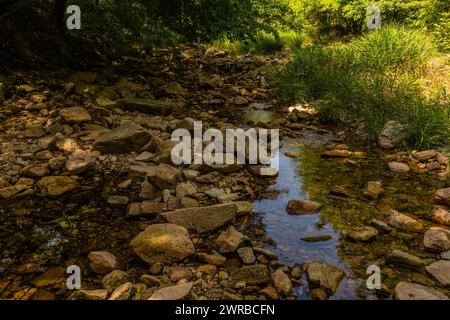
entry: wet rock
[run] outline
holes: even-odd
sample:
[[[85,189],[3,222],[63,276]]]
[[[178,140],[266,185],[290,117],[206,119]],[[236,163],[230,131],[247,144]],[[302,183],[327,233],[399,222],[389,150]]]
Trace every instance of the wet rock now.
[[[179,300],[184,299],[188,296],[192,289],[194,284],[193,282],[189,282],[189,283],[180,284],[175,286],[168,287],[157,290],[148,300]]]
[[[446,260],[442,260],[429,264],[431,265],[425,267],[425,270],[437,280],[442,285],[446,287],[450,287],[450,261]]]
[[[237,250],[237,252],[244,264],[254,264],[256,260],[256,258],[251,247],[242,247]]]
[[[115,270],[121,268],[118,259],[112,254],[106,251],[94,251],[90,252],[88,257],[89,259],[90,267],[93,272],[103,275],[105,275]]]
[[[219,236],[215,242],[215,243],[219,248],[219,252],[222,253],[228,253],[233,252],[238,248],[245,238],[243,234],[238,231],[232,226],[230,226],[227,230],[222,232]]]
[[[146,230],[137,235],[129,244],[136,254],[149,264],[158,263],[156,262],[167,263],[180,261],[194,254],[194,246],[189,237],[188,231],[182,226],[171,224],[154,224],[149,226]]]
[[[297,215],[310,214],[317,213],[322,207],[322,205],[316,202],[311,201],[307,200],[289,200],[287,208],[288,213],[292,215]]]
[[[74,297],[75,298],[79,300],[106,300],[108,295],[108,291],[104,289],[99,289],[95,290],[79,290],[75,292]]]
[[[388,165],[391,172],[398,173],[408,173],[410,170],[409,166],[403,163],[397,162],[393,161],[395,162],[389,162]]]
[[[71,177],[67,176],[47,176],[38,181],[36,184],[40,191],[43,196],[56,196],[61,195],[74,189],[78,186],[77,180]]]
[[[440,253],[445,251],[450,250],[450,231],[445,229],[436,227],[432,227],[424,233],[424,246],[426,250],[433,252]]]
[[[108,300],[130,300],[134,292],[134,285],[130,282],[126,282],[115,289]]]
[[[121,285],[129,281],[130,280],[130,276],[125,272],[121,270],[114,270],[108,274],[103,277],[102,282],[103,287],[109,292],[111,292]]]
[[[401,281],[396,286],[394,290],[394,296],[396,300],[449,300],[449,298],[441,292],[431,288],[422,285],[409,282]]]
[[[366,242],[374,238],[378,235],[378,231],[374,227],[368,226],[363,226],[365,227],[361,227],[350,230],[352,231],[347,232],[346,237],[354,241]]]
[[[227,204],[217,205],[198,208],[194,208],[180,209],[170,212],[163,213],[162,216],[167,222],[182,226],[187,229],[192,229],[199,233],[202,233],[212,231],[223,226],[234,219],[236,212],[236,207],[232,202]]]
[[[102,135],[93,142],[96,149],[103,153],[115,154],[128,153],[133,151],[138,152],[152,139],[152,135],[141,126],[133,122],[131,122],[113,129]]]
[[[420,222],[406,215],[394,210],[389,210],[389,211],[385,213],[388,225],[394,228],[406,231],[415,232],[422,232],[424,228],[424,225]]]
[[[259,264],[255,265],[242,267],[232,272],[231,277],[233,281],[240,282],[244,282],[248,285],[257,285],[266,283],[270,281],[269,270],[267,266]]]
[[[17,183],[17,185],[6,187],[0,189],[0,197],[4,199],[8,199],[13,197],[18,194],[28,189],[28,186],[22,185],[18,185]]]
[[[217,273],[217,268],[215,265],[207,264],[206,265],[202,265],[197,268],[196,271],[197,275],[199,272],[200,274],[213,275]]]
[[[92,119],[88,111],[82,107],[69,107],[71,108],[66,108],[61,110],[59,113],[62,118],[68,123],[73,124],[80,124],[82,123],[91,121]]]
[[[68,155],[72,154],[75,150],[79,149],[79,146],[75,140],[71,139],[62,139],[57,142],[56,143],[56,148],[61,151]]]
[[[108,205],[115,207],[126,207],[129,201],[128,197],[124,196],[109,196],[107,200]]]
[[[340,282],[345,275],[345,272],[334,266],[318,262],[310,262],[305,265],[307,276],[308,282],[311,287],[319,287],[326,291],[329,294],[333,294],[336,290]]]
[[[39,166],[27,167],[22,170],[21,173],[25,176],[33,178],[36,178],[43,177],[50,174],[50,171],[48,166],[46,165],[41,165]]]
[[[431,216],[433,221],[435,222],[446,226],[450,226],[450,212],[447,211],[440,207],[435,207],[431,214]]]
[[[352,156],[353,154],[353,152],[348,150],[340,149],[334,149],[332,150],[328,150],[321,154],[321,157],[324,158],[348,158]]]
[[[420,271],[424,265],[423,261],[419,258],[408,253],[399,250],[395,250],[389,254],[386,258],[386,262],[395,265],[402,267],[408,268],[416,271]]]
[[[408,126],[402,124],[395,121],[390,121],[385,124],[378,138],[378,143],[381,148],[388,149],[392,149],[399,145],[402,140],[407,137],[409,129]]]
[[[450,206],[450,188],[444,188],[446,189],[441,189],[436,192],[435,197],[435,201],[444,205]]]
[[[286,274],[280,269],[277,269],[276,271],[272,273],[271,278],[272,281],[276,289],[282,294],[287,295],[291,293],[292,289],[292,284],[290,280]]]
[[[99,155],[98,153],[94,152],[88,152],[80,149],[76,149],[70,156],[65,164],[66,169],[69,174],[75,175],[80,174],[88,170],[95,162]]]
[[[226,257],[223,256],[217,253],[214,254],[198,253],[197,256],[200,260],[204,261],[212,265],[219,266],[223,265],[226,261]]]
[[[51,300],[55,300],[55,294],[52,292],[44,289],[40,289],[30,296],[30,300],[38,300],[42,301],[42,300],[46,301]],[[31,290],[27,293],[28,294],[29,294]]]
[[[150,268],[150,272],[152,275],[156,275],[160,274],[163,270],[164,269],[164,265],[161,263],[154,263]]]
[[[181,174],[180,170],[176,168],[166,164],[162,163],[157,166],[150,167],[147,172],[147,176],[150,182],[162,190],[167,189],[174,187],[177,183],[179,179]]]
[[[162,100],[147,99],[137,98],[131,98],[131,97],[123,100],[121,107],[126,110],[134,112],[140,112],[145,114],[158,115],[166,115],[171,114],[173,107],[177,104]]]
[[[365,187],[363,191],[363,196],[368,199],[374,200],[378,199],[379,195],[383,193],[382,184],[382,182],[380,181],[369,181]]]
[[[63,267],[52,267],[47,270],[47,271],[31,281],[31,283],[37,287],[43,287],[50,286],[54,284],[60,280],[65,273],[66,271],[67,270]]]

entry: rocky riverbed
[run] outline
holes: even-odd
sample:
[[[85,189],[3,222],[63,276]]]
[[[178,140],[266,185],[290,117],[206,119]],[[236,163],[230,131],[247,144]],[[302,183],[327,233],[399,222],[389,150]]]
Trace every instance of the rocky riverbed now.
[[[423,150],[406,153],[397,149],[404,128],[398,123],[387,123],[376,146],[360,146],[352,142],[357,129],[345,130],[319,126],[313,109],[305,105],[287,106],[273,98],[264,72],[286,61],[286,56],[235,56],[197,46],[182,47],[179,54],[162,49],[142,60],[133,60],[89,71],[21,72],[0,76],[0,141],[2,148],[0,159],[0,299],[88,299],[92,300],[223,299],[448,299],[450,282],[450,190],[447,186],[449,169],[446,150]],[[283,140],[279,174],[269,177],[260,176],[261,165],[173,165],[170,155],[174,142],[169,140],[174,129],[193,130],[194,120],[203,122],[204,128],[280,128]],[[381,267],[382,286],[375,290],[366,289],[367,269],[371,264]],[[80,266],[82,285],[81,290],[68,290],[66,268],[72,265]]]

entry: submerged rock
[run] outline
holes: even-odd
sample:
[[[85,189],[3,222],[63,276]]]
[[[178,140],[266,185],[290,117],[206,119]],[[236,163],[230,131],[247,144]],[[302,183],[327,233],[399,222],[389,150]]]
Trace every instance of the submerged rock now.
[[[82,107],[69,107],[71,108],[66,108],[61,110],[59,114],[60,114],[63,119],[68,123],[73,124],[80,124],[82,123],[91,121],[91,117],[88,111]]]
[[[322,205],[316,202],[307,200],[289,200],[287,208],[288,213],[294,215],[313,214],[318,212],[322,207]]]
[[[438,207],[437,207],[432,211],[431,216],[433,221],[440,224],[447,226],[450,226],[450,212],[447,211],[442,208]]]
[[[409,166],[403,163],[397,162],[393,161],[395,162],[389,162],[388,165],[391,172],[398,173],[408,173],[410,170]]]
[[[450,188],[444,188],[446,189],[441,189],[436,192],[435,197],[435,201],[444,205],[450,206]]]

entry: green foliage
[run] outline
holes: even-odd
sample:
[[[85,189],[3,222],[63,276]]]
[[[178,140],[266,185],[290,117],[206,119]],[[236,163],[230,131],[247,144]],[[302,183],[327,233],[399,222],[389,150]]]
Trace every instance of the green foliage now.
[[[323,120],[339,123],[350,123],[356,121],[363,123],[367,134],[373,138],[377,136],[385,122],[391,119],[410,124],[411,134],[407,141],[409,146],[423,146],[449,140],[448,94],[442,91],[439,97],[425,98],[418,80],[424,75],[426,63],[435,53],[430,39],[421,32],[399,27],[388,27],[377,31],[367,33],[347,44],[329,47],[314,46],[296,51],[292,62],[281,72],[278,82],[281,92],[294,100],[319,100],[316,105]]]

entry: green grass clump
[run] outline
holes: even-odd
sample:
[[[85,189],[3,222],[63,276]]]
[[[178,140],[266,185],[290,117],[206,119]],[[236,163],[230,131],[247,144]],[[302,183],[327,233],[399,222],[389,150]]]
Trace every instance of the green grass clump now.
[[[424,94],[420,79],[426,75],[427,63],[436,53],[431,40],[421,32],[397,26],[390,26],[377,31],[372,31],[348,43],[328,47],[320,46],[313,46],[295,51],[292,61],[280,73],[277,81],[280,91],[283,95],[296,101],[307,100],[315,100],[322,120],[337,123],[348,123],[355,122],[362,123],[367,135],[374,140],[388,120],[395,120],[410,126],[410,135],[404,142],[410,147],[421,147],[449,142],[450,135],[448,93],[441,89],[439,94]]]
[[[234,53],[241,54],[247,53],[264,55],[273,53],[288,48],[299,49],[306,39],[304,35],[291,31],[281,31],[275,34],[263,32],[259,32],[252,40],[240,41],[231,41],[227,39],[216,40],[209,45],[214,48],[228,50]]]

